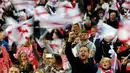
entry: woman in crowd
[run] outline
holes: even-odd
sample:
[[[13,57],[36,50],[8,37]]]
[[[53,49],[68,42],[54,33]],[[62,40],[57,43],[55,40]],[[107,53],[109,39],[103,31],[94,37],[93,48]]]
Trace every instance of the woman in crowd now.
[[[34,68],[33,68],[36,62],[34,61],[38,61],[38,68],[36,65],[34,73],[44,73],[43,70],[47,73],[71,73],[71,67],[72,69],[72,73],[118,73],[120,72],[115,72],[111,69],[112,65],[112,63],[110,60],[113,56],[111,52],[112,48],[116,53],[118,47],[120,47],[117,42],[118,40],[122,41],[123,40],[117,38],[124,34],[122,33],[118,33],[119,35],[117,35],[116,33],[117,39],[113,37],[111,40],[110,37],[106,38],[104,37],[105,33],[108,34],[105,30],[101,31],[98,32],[98,25],[99,20],[102,20],[108,24],[108,27],[111,26],[117,30],[121,28],[125,29],[122,22],[125,21],[129,21],[130,17],[130,0],[35,0],[23,1],[21,0],[19,5],[16,4],[20,1],[15,0],[0,0],[0,28],[4,29],[6,33],[6,28],[8,28],[9,27],[5,24],[12,24],[12,21],[11,23],[7,21],[10,17],[14,19],[18,25],[25,21],[25,22],[29,20],[28,19],[32,18],[32,22],[28,22],[35,25],[33,25],[33,29],[34,27],[33,36],[35,38],[39,38],[44,32],[44,30],[39,30],[42,29],[40,28],[49,30],[43,26],[44,23],[48,25],[52,23],[52,28],[49,28],[50,29],[53,29],[51,33],[51,40],[50,38],[48,34],[47,33],[47,37],[49,40],[48,44],[44,42],[44,47],[47,49],[42,49],[35,46],[30,41],[30,40],[24,45],[19,45],[16,50],[16,53],[12,52],[11,54],[6,53],[12,51],[8,46],[8,44],[11,46],[10,42],[13,43],[17,44],[16,41],[9,41],[12,39],[8,39],[9,43],[3,42],[4,40],[3,41],[4,34],[3,36],[3,31],[0,30],[0,41],[1,39],[0,46],[0,59],[0,73],[8,73],[7,70],[10,73],[15,73],[13,72],[20,73],[21,70],[21,72],[26,73],[32,72]],[[124,73],[130,72],[130,59],[129,61],[130,56],[129,54],[130,52],[129,45],[127,42],[127,46],[126,49],[122,51],[117,53],[117,58],[121,61],[121,65],[119,62],[119,66],[123,66],[121,68],[121,72]],[[9,69],[10,65],[11,67],[9,55],[14,62],[16,60],[12,58],[13,55],[16,59],[20,59],[17,61],[13,64],[17,63],[20,68],[20,72],[17,67],[13,66]],[[68,29],[64,29],[57,27],[60,24],[64,24],[65,28],[68,23],[69,25],[73,26]],[[40,6],[41,6],[46,9],[45,12],[40,9],[36,9]],[[59,15],[56,17],[61,18],[60,20],[54,17],[54,23],[52,18],[50,18],[56,15]],[[44,20],[44,15],[49,15],[47,16],[51,19]],[[59,8],[63,9],[63,15],[62,13],[57,11],[58,9]],[[82,19],[83,16],[83,20],[79,22],[74,19],[78,18]],[[97,65],[102,63],[101,68],[98,68],[94,65]],[[80,12],[78,8],[79,6],[83,6],[82,8],[81,14]],[[7,32],[6,36],[9,37],[11,36],[8,34],[12,32]],[[122,23],[122,25],[118,27],[118,22]],[[42,56],[40,56],[39,52],[43,52]],[[60,5],[61,2],[65,5],[62,8],[62,4]],[[17,29],[17,26],[13,26],[11,27]],[[126,33],[129,27],[126,26]],[[56,25],[57,28],[53,27],[53,24]],[[69,40],[65,43],[62,41],[67,41],[65,40],[66,39]],[[126,40],[122,42],[130,41],[130,39]],[[101,37],[97,38],[97,33],[100,37],[101,34]],[[117,19],[120,14],[120,20]],[[90,34],[86,32],[90,30]],[[126,38],[130,38],[126,36],[122,39]],[[86,31],[81,32],[82,30],[83,29]],[[22,36],[27,33],[26,31]],[[64,39],[63,40],[64,35],[65,34],[65,39]],[[8,29],[11,31],[14,29]],[[68,38],[68,35],[69,31],[70,33]],[[12,34],[14,37],[15,39],[15,35]],[[37,16],[38,18],[40,20],[37,20]],[[43,20],[43,25],[41,20]],[[79,15],[82,14],[82,17]],[[68,19],[72,19],[73,20],[68,20]],[[62,48],[62,43],[63,43],[63,47]],[[97,25],[97,26],[93,26],[93,25]],[[96,61],[94,64],[94,60]],[[23,5],[20,7],[18,6]],[[71,13],[72,11],[72,14],[68,14]],[[109,11],[106,10],[108,9]],[[39,18],[41,17],[42,19]],[[75,22],[77,23],[72,23]],[[38,53],[37,51],[38,48]]]
[[[81,28],[79,23],[76,23],[72,25],[71,30],[72,31],[78,36],[78,35],[81,31]]]
[[[47,49],[49,53],[53,54],[57,54],[61,55],[63,68],[67,73],[70,73],[71,72],[71,68],[65,53],[66,42],[64,41],[62,45],[62,47],[59,51],[58,53],[54,52],[46,41],[44,39],[45,46]]]
[[[29,73],[33,71],[33,66],[29,60],[27,54],[25,52],[21,52],[23,53],[20,53],[18,62],[16,63],[19,65],[20,69],[21,72],[25,73]]]
[[[5,47],[5,46],[2,45],[2,42],[0,42],[0,73],[7,73],[9,69],[9,68],[11,65],[11,61],[8,53]]]
[[[17,60],[21,52],[25,52],[27,55],[29,59],[29,61],[33,61],[34,57],[33,52],[32,45],[30,41],[30,38],[25,45],[23,45],[17,46],[17,51],[15,55],[14,56]]]
[[[61,56],[57,54],[53,54],[52,61],[52,68],[50,73],[65,73],[65,70],[63,69],[62,60]]]
[[[33,47],[33,51],[34,51],[34,53],[37,58],[39,62],[39,68],[45,69],[46,72],[49,73],[52,72],[52,73],[55,73],[55,72],[58,73],[59,72],[59,73],[64,73],[65,72],[62,65],[62,59],[61,56],[55,53],[52,53],[50,54],[50,50],[52,50],[51,48],[49,48],[49,50],[48,49],[47,50],[46,49],[44,51],[41,59],[36,50],[35,47]],[[50,47],[50,46],[49,46]],[[46,47],[47,48],[47,47]],[[47,52],[48,51],[48,52]]]
[[[59,49],[61,48],[62,40],[63,37],[59,29],[54,29],[51,33],[52,35],[52,39],[49,43],[51,47],[54,51],[58,53]]]

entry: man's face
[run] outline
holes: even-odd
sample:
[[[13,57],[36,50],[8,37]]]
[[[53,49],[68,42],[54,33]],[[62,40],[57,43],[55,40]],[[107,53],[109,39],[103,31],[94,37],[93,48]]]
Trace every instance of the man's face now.
[[[20,70],[18,68],[12,67],[11,69],[10,67],[9,73],[20,73]]]
[[[86,47],[81,47],[79,51],[79,56],[81,60],[86,60],[88,58],[89,54],[88,48]]]
[[[91,25],[90,20],[86,20],[85,22],[85,26],[88,27],[92,26]]]
[[[80,35],[80,40],[82,41],[86,41],[88,38],[88,33],[80,33],[79,37]]]
[[[102,13],[103,12],[99,13],[99,17],[101,18],[105,15]]]
[[[77,44],[80,42],[80,38],[78,36],[76,39],[75,37],[74,43]]]
[[[95,36],[97,32],[96,28],[92,28],[91,30],[92,32],[92,36]]]
[[[88,7],[87,5],[87,10],[90,11],[91,11],[92,7],[90,4]]]
[[[110,19],[113,20],[117,19],[116,18],[116,13],[112,12],[110,15]]]

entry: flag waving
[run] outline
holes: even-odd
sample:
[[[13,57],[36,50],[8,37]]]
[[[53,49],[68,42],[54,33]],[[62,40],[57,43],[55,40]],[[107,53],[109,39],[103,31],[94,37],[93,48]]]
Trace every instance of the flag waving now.
[[[117,34],[117,30],[109,25],[105,23],[104,23],[101,19],[97,25],[98,25],[98,31],[97,35],[101,37],[99,38],[106,38],[110,39],[111,38],[115,38],[116,34]]]
[[[11,41],[9,42],[14,42],[18,45],[21,45],[26,43],[28,39],[32,34],[33,33],[32,30],[32,19],[27,20],[23,22],[21,22],[19,23],[12,18],[7,18],[6,23],[7,27],[8,26],[6,30],[5,31],[6,35],[7,35],[9,40]]]
[[[123,20],[119,23],[118,36],[119,40],[123,42],[126,42],[130,40],[130,32],[129,34],[130,30],[129,27],[130,29],[130,20],[125,19],[127,20]]]

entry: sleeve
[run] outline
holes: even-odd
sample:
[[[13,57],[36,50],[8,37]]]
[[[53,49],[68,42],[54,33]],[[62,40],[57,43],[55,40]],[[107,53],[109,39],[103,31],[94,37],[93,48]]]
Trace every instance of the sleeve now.
[[[53,51],[51,47],[50,48],[49,44],[45,44],[45,48],[46,47],[48,52],[53,54],[57,54],[57,53]]]
[[[96,73],[98,70],[98,68],[95,64],[94,66],[94,62],[93,58],[90,58],[89,61],[89,66],[92,72],[90,73]]]
[[[89,48],[96,52],[96,47],[94,43],[92,41],[91,46],[91,48]]]
[[[93,50],[96,51],[96,47],[94,43],[93,44]]]
[[[4,41],[3,43],[5,44],[2,46],[5,46],[8,53],[9,49],[9,47],[8,43]]]
[[[80,43],[77,44],[77,46],[76,44],[74,48],[78,49],[76,50],[79,51],[80,45]]]
[[[122,69],[122,73],[125,73],[126,71],[126,63],[124,66],[122,63],[121,71]]]
[[[72,51],[71,46],[71,42],[67,42],[66,45],[65,53],[70,63],[70,64],[74,63],[75,59],[76,59],[73,54]]]
[[[40,57],[37,51],[36,50],[35,46],[33,44],[33,49],[32,47],[33,51],[33,52],[38,61],[40,60]]]
[[[15,49],[17,50],[15,55],[14,53],[14,56],[17,60],[19,56],[19,55],[21,51],[20,52],[20,48],[19,46]]]

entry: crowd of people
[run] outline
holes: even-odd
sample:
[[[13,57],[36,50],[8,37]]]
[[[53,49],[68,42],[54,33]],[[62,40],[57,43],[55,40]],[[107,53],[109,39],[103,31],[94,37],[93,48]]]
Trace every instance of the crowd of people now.
[[[0,73],[130,73],[130,38],[129,34],[130,20],[130,0],[0,0]],[[33,2],[33,8],[27,6],[29,1]],[[74,11],[73,10],[71,14],[71,9],[77,9],[80,11]],[[42,11],[42,7],[44,12],[36,13]],[[17,4],[17,1],[22,2]],[[32,21],[30,26],[30,19]],[[101,27],[100,24],[104,24]],[[75,14],[80,12],[80,14]],[[29,24],[27,23],[25,22],[29,22]],[[60,8],[62,9],[57,9]],[[63,21],[62,19],[63,16]]]

